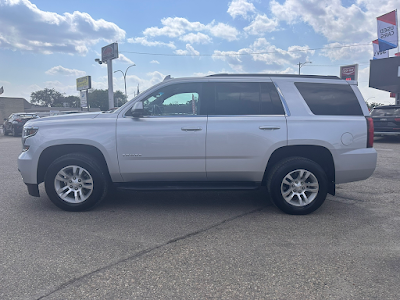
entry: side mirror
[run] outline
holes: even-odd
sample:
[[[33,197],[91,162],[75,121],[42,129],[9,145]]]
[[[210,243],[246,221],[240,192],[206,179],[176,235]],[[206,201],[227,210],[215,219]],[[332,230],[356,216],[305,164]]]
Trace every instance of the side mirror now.
[[[138,118],[143,116],[144,109],[143,106],[143,102],[141,101],[139,101],[135,103],[131,109],[131,115],[134,117]]]

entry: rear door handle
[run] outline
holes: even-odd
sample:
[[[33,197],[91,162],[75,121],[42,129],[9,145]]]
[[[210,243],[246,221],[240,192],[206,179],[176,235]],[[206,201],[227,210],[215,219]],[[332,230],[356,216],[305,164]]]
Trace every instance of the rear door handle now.
[[[200,131],[203,129],[200,127],[182,127],[181,130],[184,131]]]
[[[260,126],[259,129],[262,130],[277,130],[281,128],[278,126],[273,126],[275,125],[268,126],[268,125],[266,126]]]

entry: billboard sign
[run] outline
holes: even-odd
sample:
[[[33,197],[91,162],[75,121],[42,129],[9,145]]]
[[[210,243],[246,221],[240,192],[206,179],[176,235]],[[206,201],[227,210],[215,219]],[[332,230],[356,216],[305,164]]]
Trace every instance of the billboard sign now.
[[[395,10],[391,12],[381,16],[377,18],[377,28],[379,47],[379,52],[395,48],[398,46],[398,39],[397,16],[397,11]]]
[[[77,89],[78,91],[91,89],[91,76],[87,76],[79,78],[76,79],[76,83]]]
[[[118,58],[118,43],[113,43],[102,48],[102,62],[105,62],[112,59]]]
[[[85,107],[89,106],[87,104],[87,91],[80,91],[80,107]]]
[[[350,80],[358,80],[358,64],[354,64],[354,65],[341,66],[340,69],[340,77],[341,79]]]
[[[389,56],[389,52],[388,50],[384,51],[379,51],[379,44],[378,40],[375,40],[371,43],[373,43],[373,48],[374,54],[373,59],[377,59],[388,58]]]
[[[377,89],[395,93],[400,93],[400,79],[399,75],[400,61],[400,56],[395,57],[397,56],[384,59],[370,60],[370,70],[369,87],[375,88]]]

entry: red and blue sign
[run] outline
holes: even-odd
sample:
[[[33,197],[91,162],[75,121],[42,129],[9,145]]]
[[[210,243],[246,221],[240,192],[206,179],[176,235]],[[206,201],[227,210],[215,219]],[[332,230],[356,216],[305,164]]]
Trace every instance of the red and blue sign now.
[[[379,52],[381,52],[398,47],[398,40],[397,17],[397,12],[396,10],[381,16],[377,18],[377,30],[378,36]]]

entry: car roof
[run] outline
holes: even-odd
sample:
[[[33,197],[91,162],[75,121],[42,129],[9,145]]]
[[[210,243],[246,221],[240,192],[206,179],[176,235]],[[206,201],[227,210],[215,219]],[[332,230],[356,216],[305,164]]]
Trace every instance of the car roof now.
[[[262,74],[258,73],[254,74],[241,74],[237,73],[233,74],[223,73],[219,73],[221,74],[214,74],[206,76],[207,77],[277,77],[300,78],[304,78],[333,79],[344,80],[336,76],[332,76],[312,75],[307,75],[287,74]]]

